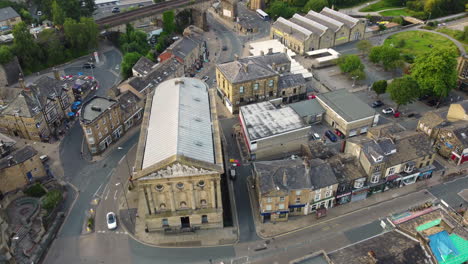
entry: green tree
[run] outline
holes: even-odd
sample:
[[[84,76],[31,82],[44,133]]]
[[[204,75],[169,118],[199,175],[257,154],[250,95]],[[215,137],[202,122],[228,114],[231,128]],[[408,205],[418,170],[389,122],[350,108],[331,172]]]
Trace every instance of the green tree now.
[[[55,25],[63,25],[63,24],[65,21],[65,14],[64,12],[59,5],[56,0],[54,0],[52,3],[52,20]]]
[[[132,52],[130,53],[126,53],[123,58],[121,66],[121,71],[124,79],[126,79],[132,76],[132,68],[135,64],[142,56],[142,55],[136,52]]]
[[[10,62],[13,57],[13,55],[9,46],[3,45],[1,45],[0,48],[0,63],[3,64]]]
[[[38,34],[38,43],[42,49],[45,55],[48,67],[59,64],[65,61],[66,59],[64,47],[60,40],[59,36],[55,32],[53,29],[46,29]]]
[[[127,24],[125,33],[120,35],[119,42],[120,48],[124,53],[133,52],[137,52],[140,54],[145,54],[151,49],[147,41],[147,34],[139,30],[135,30],[131,24]],[[163,34],[168,35],[164,31]]]
[[[397,68],[401,68],[403,66],[403,62],[398,49],[391,46],[378,46],[372,48],[370,53],[369,56],[370,61],[374,63],[381,63],[383,66],[385,70],[393,70]]]
[[[358,50],[359,50],[364,54],[369,53],[369,52],[373,46],[369,40],[360,40],[357,44],[356,46]]]
[[[287,19],[291,18],[294,14],[296,10],[288,5],[287,3],[280,0],[276,0],[272,2],[271,2],[270,6],[266,10],[266,11],[272,19],[277,19],[278,17],[282,17],[286,19]]]
[[[97,8],[95,2],[95,0],[82,0],[81,3],[82,3],[81,8],[81,16],[88,17],[92,17]]]
[[[22,8],[19,13],[22,19],[25,23],[30,24],[32,23],[33,19],[29,11],[27,11],[27,9]]]
[[[387,81],[385,80],[381,80],[374,82],[372,86],[372,90],[376,93],[378,98],[379,98],[380,95],[385,93],[387,88]]]
[[[327,0],[308,0],[303,9],[304,12],[308,12],[311,10],[315,11],[316,12],[320,12],[324,7],[328,7],[329,5]]]
[[[42,207],[48,211],[49,212],[53,210],[61,201],[63,197],[62,198],[62,193],[58,190],[54,190],[47,192],[47,193],[42,201]]]
[[[456,86],[457,78],[457,72],[456,68],[457,64],[456,58],[456,54],[452,49],[444,48],[435,48],[426,54],[418,56],[417,57],[411,69],[411,75],[417,82],[419,86],[424,93],[432,93],[442,98],[447,96],[451,89],[452,89]]]
[[[169,34],[173,33],[175,30],[175,14],[173,10],[168,10],[163,13],[163,18],[162,16],[163,24],[163,31],[168,33]]]
[[[358,80],[366,79],[365,78],[364,66],[360,59],[357,55],[346,55],[341,57],[340,57],[337,62],[338,65],[343,73],[347,73],[350,77],[354,78],[354,77]]]
[[[34,40],[33,36],[31,35],[27,26],[24,22],[20,22],[14,26],[13,31],[14,40],[13,43],[13,51],[18,57],[23,68],[28,70],[33,71],[41,67],[41,63],[40,63],[43,59],[42,53],[40,48]]]
[[[387,90],[391,98],[397,105],[396,112],[401,105],[405,105],[414,101],[420,94],[417,82],[410,76],[403,76],[405,77],[395,79],[388,85]]]
[[[76,21],[70,18],[66,18],[63,27],[65,38],[71,47],[73,52],[77,55],[81,54],[88,51],[93,48],[97,47],[99,30],[97,25],[92,18],[82,17],[79,22]]]
[[[165,50],[168,37],[168,36],[164,31],[158,38],[157,43],[155,47],[158,52],[163,52]]]

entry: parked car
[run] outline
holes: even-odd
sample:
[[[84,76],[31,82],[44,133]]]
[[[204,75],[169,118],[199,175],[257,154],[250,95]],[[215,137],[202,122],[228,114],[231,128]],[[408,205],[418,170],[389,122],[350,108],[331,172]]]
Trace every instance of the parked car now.
[[[120,8],[119,7],[116,7],[112,8],[112,13],[120,13]]]
[[[207,81],[209,80],[209,76],[205,76],[201,79],[206,82]]]
[[[37,16],[42,16],[42,11],[37,11]]]
[[[227,49],[227,46],[224,45],[222,48],[223,51],[227,51],[228,47]]]
[[[393,108],[386,108],[381,110],[383,111],[382,112],[385,114],[394,114],[395,112]]]
[[[230,176],[231,180],[235,180],[236,174],[236,169],[235,168],[231,168],[230,171]]]
[[[330,130],[327,130],[325,133],[326,137],[328,137],[332,142],[336,142],[338,139],[336,135]]]
[[[49,158],[47,155],[41,155],[40,158],[41,162],[43,162],[43,163],[47,161]]]
[[[107,213],[106,217],[108,229],[112,230],[117,228],[117,222],[116,215],[112,212],[108,212],[110,213]]]
[[[378,100],[372,103],[372,105],[373,108],[376,108],[384,105],[384,103],[382,101]]]
[[[95,68],[95,67],[94,63],[84,63],[82,67],[82,68],[87,69]]]
[[[397,111],[398,112],[396,112],[393,114],[395,118],[396,118],[400,117],[401,113]]]
[[[343,139],[344,137],[345,139],[345,136],[340,130],[336,129],[334,130],[336,131],[334,131],[336,135]]]
[[[138,3],[138,7],[144,7],[144,4],[140,3],[139,5]]]
[[[319,134],[317,133],[313,133],[313,138],[316,140],[320,140],[321,138]]]

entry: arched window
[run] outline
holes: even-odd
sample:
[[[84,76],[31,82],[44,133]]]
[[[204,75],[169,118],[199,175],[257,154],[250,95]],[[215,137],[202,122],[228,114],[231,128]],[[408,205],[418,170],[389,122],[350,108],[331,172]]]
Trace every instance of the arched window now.
[[[203,198],[200,202],[201,206],[203,207],[207,206],[207,201],[204,199]]]
[[[155,186],[155,189],[158,191],[162,191],[164,188],[164,186],[160,184],[159,184]]]
[[[187,207],[187,205],[185,201],[181,201],[183,202],[180,202],[180,207],[183,208]]]
[[[181,182],[180,182],[176,184],[176,187],[180,189],[183,189],[184,188],[184,184]]]
[[[205,185],[205,181],[204,180],[200,180],[198,183],[199,188],[200,187],[204,187]]]
[[[161,211],[162,210],[165,210],[166,208],[166,207],[165,203],[161,203],[159,207]]]

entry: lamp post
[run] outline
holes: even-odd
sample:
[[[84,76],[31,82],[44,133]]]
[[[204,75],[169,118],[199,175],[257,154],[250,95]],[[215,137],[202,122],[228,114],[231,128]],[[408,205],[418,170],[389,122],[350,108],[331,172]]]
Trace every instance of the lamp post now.
[[[128,216],[133,226],[133,223],[134,225],[132,218],[130,214],[129,208],[128,201],[126,194],[126,191],[123,185],[125,184],[120,184],[123,192],[126,204]],[[130,176],[129,181],[131,184],[131,173],[130,168],[128,162],[127,156],[125,154],[126,165],[127,163],[128,172]],[[116,148],[119,150],[120,150],[124,149],[121,147]],[[121,178],[119,176],[119,181],[122,182]]]
[[[90,66],[92,73],[93,80],[95,79],[94,74],[94,69],[95,65],[94,62],[93,57],[90,57],[89,62],[90,62]]]
[[[360,76],[354,76],[352,77],[353,81],[352,87],[354,88],[355,87],[355,83],[356,79]]]

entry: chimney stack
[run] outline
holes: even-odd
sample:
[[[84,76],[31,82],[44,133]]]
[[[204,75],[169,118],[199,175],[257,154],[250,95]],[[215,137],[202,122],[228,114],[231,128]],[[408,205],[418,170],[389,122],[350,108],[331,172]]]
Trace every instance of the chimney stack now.
[[[248,64],[246,63],[247,64],[243,64],[244,73],[245,71],[247,74],[248,70]]]
[[[286,47],[284,47],[283,51],[286,55],[288,50]]]
[[[266,55],[265,54],[263,50],[261,51],[260,52],[261,57],[262,56]]]
[[[272,69],[275,70],[276,70],[276,64],[274,61],[272,64]]]
[[[268,48],[268,55],[274,54],[273,53],[273,48]]]
[[[58,69],[54,68],[53,67],[53,71],[55,79],[60,81],[60,77]]]
[[[378,263],[377,262],[377,260],[375,252],[372,250],[368,252],[368,255],[370,259],[369,263],[372,264]]]
[[[235,61],[238,61],[239,57],[236,53],[234,56],[235,57]]]
[[[21,73],[20,72],[18,82],[20,86],[20,88],[26,91],[29,91],[29,89],[30,88],[26,87],[23,77],[23,74]]]

